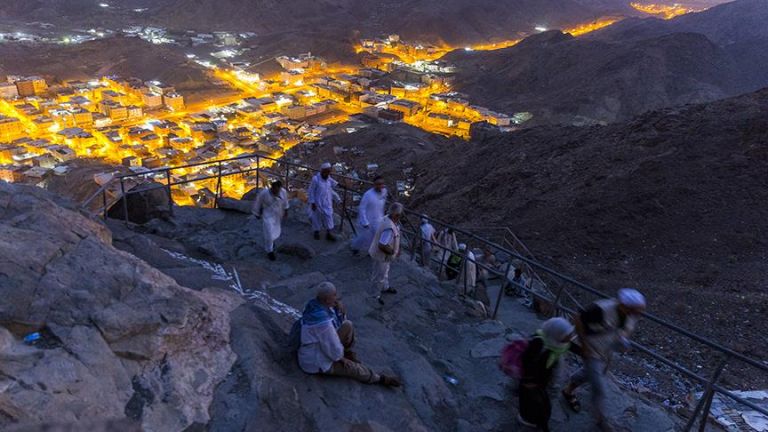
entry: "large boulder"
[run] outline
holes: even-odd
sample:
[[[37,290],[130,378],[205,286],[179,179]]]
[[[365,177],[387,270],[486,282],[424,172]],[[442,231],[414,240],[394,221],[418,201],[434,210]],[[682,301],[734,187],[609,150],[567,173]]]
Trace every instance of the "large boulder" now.
[[[11,185],[0,182],[0,297],[0,322],[13,336],[4,338],[1,349],[8,350],[18,345],[21,338],[32,331],[43,335],[22,358],[17,355],[21,350],[0,354],[0,430],[12,424],[93,421],[126,418],[140,423],[146,431],[180,431],[195,423],[206,424],[214,390],[230,369],[235,357],[229,346],[229,312],[240,302],[236,297],[208,290],[194,291],[180,286],[172,279],[134,256],[112,247],[110,231],[106,227],[41,189]]]
[[[125,199],[127,203],[127,217],[130,222],[139,224],[143,224],[155,218],[168,219],[171,213],[172,200],[168,193],[165,185],[152,181],[140,184],[134,187],[127,192],[125,197],[117,201],[110,209],[108,213],[109,217],[117,219],[125,219],[125,214],[126,204],[122,201]]]

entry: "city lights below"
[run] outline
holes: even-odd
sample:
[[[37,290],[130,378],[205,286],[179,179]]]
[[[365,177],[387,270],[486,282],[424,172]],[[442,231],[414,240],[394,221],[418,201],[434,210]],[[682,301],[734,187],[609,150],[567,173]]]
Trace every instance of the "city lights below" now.
[[[629,4],[634,9],[644,13],[668,20],[680,15],[699,11],[699,10],[691,8],[678,4],[667,5],[661,4],[645,4],[633,2]]]
[[[582,24],[574,27],[563,30],[564,33],[568,33],[575,37],[583,35],[606,27],[618,22],[621,18],[617,17],[604,17],[589,23]]]

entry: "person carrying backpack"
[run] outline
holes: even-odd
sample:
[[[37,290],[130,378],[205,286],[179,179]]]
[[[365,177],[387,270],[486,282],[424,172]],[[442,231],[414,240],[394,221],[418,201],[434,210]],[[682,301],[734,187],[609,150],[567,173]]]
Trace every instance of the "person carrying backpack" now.
[[[606,377],[614,351],[627,351],[631,345],[629,339],[646,307],[645,297],[639,291],[629,288],[621,288],[615,299],[601,299],[588,306],[575,317],[575,320],[584,366],[572,375],[569,383],[562,391],[562,395],[572,410],[576,412],[580,411],[581,405],[575,394],[576,389],[586,383],[590,383],[592,404],[598,427],[602,432],[615,430],[606,415]]]
[[[519,408],[518,421],[523,425],[545,432],[549,432],[549,422],[551,415],[551,402],[547,389],[550,385],[560,364],[562,355],[569,351],[579,351],[571,342],[574,336],[575,327],[564,318],[556,317],[544,322],[541,329],[536,332],[534,336],[527,341],[513,342],[507,352],[502,354],[503,359],[506,353],[506,360],[514,363],[504,371],[519,378]],[[517,354],[509,351],[517,350]]]

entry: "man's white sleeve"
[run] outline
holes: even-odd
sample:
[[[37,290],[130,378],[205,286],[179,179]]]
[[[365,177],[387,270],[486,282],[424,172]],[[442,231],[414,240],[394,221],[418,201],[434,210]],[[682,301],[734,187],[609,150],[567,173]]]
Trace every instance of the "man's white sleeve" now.
[[[379,244],[384,245],[388,245],[390,244],[392,240],[392,236],[393,232],[392,229],[387,229],[382,232],[380,237]]]
[[[318,184],[317,177],[313,177],[308,191],[308,202],[311,204],[317,204],[316,198]]]
[[[331,321],[329,321],[317,335],[319,340],[319,344],[322,351],[327,357],[334,361],[340,361],[344,354],[344,348],[336,331]]]
[[[367,216],[367,208],[369,204],[370,199],[370,195],[366,192],[363,196],[361,202],[359,206],[359,220],[361,225],[366,226],[370,225]]]

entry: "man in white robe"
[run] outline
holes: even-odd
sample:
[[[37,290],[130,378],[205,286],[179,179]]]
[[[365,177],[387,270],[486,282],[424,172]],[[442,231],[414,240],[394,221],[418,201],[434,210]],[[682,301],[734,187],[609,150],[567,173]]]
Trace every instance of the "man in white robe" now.
[[[397,259],[400,253],[400,230],[399,225],[400,219],[404,211],[402,204],[394,203],[389,207],[389,214],[383,218],[381,220],[372,242],[368,251],[372,259],[372,270],[371,279],[373,288],[377,299],[380,304],[384,304],[382,294],[396,294],[397,290],[389,285],[389,273],[392,262]]]
[[[331,176],[331,164],[326,162],[321,165],[321,171],[313,176],[308,192],[309,210],[309,217],[312,224],[315,239],[320,239],[320,230],[326,230],[326,240],[331,241],[337,240],[332,233],[334,227],[333,208],[333,204],[334,198],[339,196],[333,190],[338,184]]]
[[[358,218],[358,229],[357,236],[352,240],[351,247],[354,255],[358,255],[361,250],[366,251],[369,249],[374,236],[377,230],[379,223],[384,216],[384,211],[388,194],[383,178],[377,176],[374,180],[374,186],[364,193],[359,205]]]
[[[282,182],[278,180],[272,183],[271,188],[266,188],[259,192],[252,209],[254,215],[262,220],[262,224],[264,240],[264,247],[270,260],[274,261],[276,258],[275,251],[275,241],[280,237],[282,221],[286,214],[289,204],[286,191],[282,187]]]
[[[420,228],[421,246],[420,250],[421,252],[421,265],[425,267],[431,267],[431,261],[432,257],[433,245],[438,242],[436,235],[436,231],[426,215],[422,215]]]
[[[463,257],[463,267],[456,282],[459,284],[459,289],[463,291],[465,280],[467,293],[471,293],[475,290],[477,272],[476,269],[476,258],[473,252],[467,249],[467,245],[462,243],[458,245],[458,253]]]

